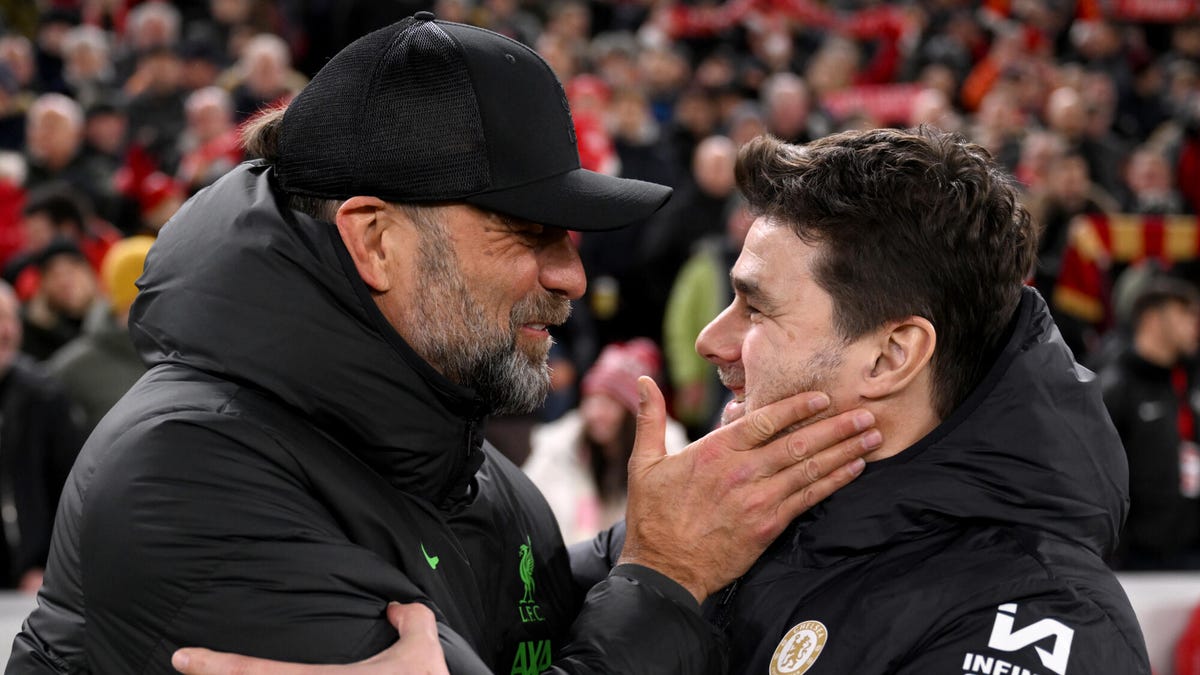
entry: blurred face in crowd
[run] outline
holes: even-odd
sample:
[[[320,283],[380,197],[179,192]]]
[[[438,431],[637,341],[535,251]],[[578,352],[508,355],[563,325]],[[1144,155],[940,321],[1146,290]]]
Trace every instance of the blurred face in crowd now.
[[[1061,134],[1068,139],[1077,139],[1083,136],[1087,128],[1088,120],[1087,110],[1081,97],[1074,89],[1066,88],[1059,88],[1052,93],[1047,103],[1046,114],[1046,120],[1051,129]]]
[[[53,169],[58,169],[67,165],[74,157],[82,140],[82,128],[68,114],[52,107],[45,107],[30,115],[27,128],[27,146],[30,156]]]
[[[22,36],[7,36],[0,39],[0,61],[9,68],[22,88],[28,87],[32,82],[36,74],[36,66],[31,44],[28,39]]]
[[[591,16],[587,5],[581,2],[563,2],[552,10],[550,19],[545,29],[570,41],[584,41],[590,36]]]
[[[766,126],[761,116],[756,113],[742,114],[736,112],[730,125],[729,136],[738,148],[752,139],[767,132]]]
[[[31,251],[38,251],[44,249],[57,235],[56,227],[50,217],[45,212],[35,211],[22,216],[21,227],[24,244],[24,250]]]
[[[57,255],[47,261],[42,270],[40,289],[51,309],[72,319],[81,319],[95,299],[97,291],[96,276],[87,261],[72,255]]]
[[[623,426],[629,413],[622,404],[610,396],[602,393],[592,393],[585,396],[580,404],[580,413],[584,421],[585,433],[588,439],[599,446],[607,446],[617,443],[620,439]]]
[[[175,27],[170,20],[156,12],[147,14],[144,19],[136,24],[135,31],[131,37],[131,41],[136,50],[140,51],[171,46],[175,39]]]
[[[99,79],[107,74],[111,66],[108,56],[108,52],[88,42],[80,42],[69,49],[65,55],[66,61],[65,65],[66,71],[76,78],[82,80],[92,80]]]
[[[809,84],[814,94],[819,97],[826,93],[842,89],[850,85],[859,67],[859,52],[856,44],[846,39],[834,38],[826,41],[819,51],[810,59],[804,78]]]
[[[722,136],[714,136],[706,139],[698,145],[694,155],[693,166],[693,175],[697,185],[704,193],[716,197],[724,197],[730,195],[735,187],[735,178],[734,171],[737,155],[737,150],[732,141]]]
[[[642,139],[652,124],[651,114],[648,102],[640,93],[629,91],[619,93],[615,96],[612,107],[614,126],[614,135],[619,138],[634,141]]]
[[[565,230],[507,218],[462,204],[425,210],[424,222],[412,223],[417,239],[416,246],[397,237],[388,271],[389,290],[375,296],[382,312],[418,354],[451,380],[475,390],[498,413],[526,413],[541,404],[549,388],[548,354],[552,342],[547,328],[567,321],[571,301],[583,295],[586,282],[578,253]],[[388,218],[397,218],[396,207],[389,205]]]
[[[1055,160],[1062,152],[1062,143],[1060,138],[1049,132],[1032,132],[1026,136],[1022,143],[1020,161],[1020,176],[1031,189],[1041,187],[1049,173],[1050,167]]]
[[[1135,153],[1130,160],[1127,170],[1127,182],[1130,188],[1135,194],[1146,195],[1159,195],[1171,192],[1173,183],[1171,169],[1165,157],[1156,152],[1148,150],[1142,150]]]
[[[187,119],[189,132],[193,134],[198,141],[203,143],[218,137],[233,127],[233,117],[230,105],[222,92],[211,90],[206,90],[201,92],[196,92],[190,97],[186,106]]]
[[[85,136],[88,143],[94,148],[111,156],[116,156],[120,154],[123,148],[128,125],[128,121],[126,116],[117,112],[102,112],[88,115],[85,125]]]
[[[183,75],[183,63],[181,58],[168,51],[157,51],[143,57],[139,62],[139,71],[145,74],[149,91],[161,94],[166,94],[174,92],[180,88]]]
[[[1061,204],[1070,209],[1081,209],[1090,191],[1090,178],[1089,171],[1086,161],[1078,155],[1069,155],[1058,158],[1051,163],[1047,179],[1047,184],[1053,197]]]
[[[777,85],[771,91],[767,103],[767,124],[770,132],[784,139],[797,138],[806,128],[810,107],[809,94],[800,82],[786,81]]]
[[[772,72],[777,72],[785,70],[791,65],[794,49],[792,36],[785,23],[781,22],[772,22],[770,26],[762,30],[750,32],[750,47],[753,54]]]
[[[820,390],[830,395],[833,404],[826,413],[831,415],[856,401],[844,366],[858,341],[847,344],[835,331],[832,297],[817,282],[811,268],[821,254],[821,246],[805,243],[785,225],[760,216],[751,227],[741,253],[730,274],[735,293],[734,301],[700,333],[696,346],[698,353],[717,366],[722,383],[735,395],[721,415],[724,425],[768,404],[800,392]]]
[[[441,20],[462,23],[467,22],[469,18],[469,8],[465,0],[437,0],[433,12]]]
[[[718,112],[716,104],[707,94],[700,90],[691,90],[684,93],[677,102],[675,108],[675,120],[684,128],[688,130],[695,136],[704,136],[710,134],[715,130],[718,120]]]
[[[20,304],[14,292],[6,283],[0,286],[0,373],[6,372],[10,368],[19,352],[22,338],[22,326],[20,312]]]
[[[1172,301],[1164,304],[1154,311],[1154,319],[1158,325],[1158,334],[1164,345],[1179,358],[1194,357],[1200,349],[1200,305],[1177,301]]]
[[[70,24],[60,21],[54,21],[39,25],[37,35],[37,43],[41,50],[49,54],[60,56],[62,55],[62,46],[65,37],[72,27]]]
[[[561,82],[569,82],[575,75],[577,70],[575,57],[568,41],[556,34],[545,33],[537,39],[536,50],[544,58]]]
[[[216,21],[223,25],[231,25],[245,23],[250,19],[251,5],[251,0],[210,0],[209,5],[211,14]]]
[[[267,49],[253,50],[247,57],[246,68],[246,85],[255,93],[265,97],[269,97],[277,95],[286,89],[286,80],[289,64],[275,52]]]
[[[652,92],[663,93],[676,91],[683,87],[691,75],[688,63],[680,54],[668,49],[648,49],[641,53],[639,64],[644,76],[644,82]]]

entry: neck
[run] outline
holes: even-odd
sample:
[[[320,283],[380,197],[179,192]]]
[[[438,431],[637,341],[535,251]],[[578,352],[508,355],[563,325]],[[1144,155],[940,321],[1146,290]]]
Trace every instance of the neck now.
[[[918,395],[910,389],[887,398],[870,401],[861,401],[861,405],[871,411],[876,416],[876,427],[884,438],[880,448],[863,457],[868,462],[879,461],[899,454],[919,441],[935,429],[941,421],[934,408],[929,396]]]

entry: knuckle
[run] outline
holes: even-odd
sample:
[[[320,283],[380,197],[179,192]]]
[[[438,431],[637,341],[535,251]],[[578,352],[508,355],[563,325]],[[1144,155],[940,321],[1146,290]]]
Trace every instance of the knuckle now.
[[[743,466],[739,466],[723,474],[722,479],[719,484],[722,495],[734,492],[747,483],[751,475],[751,470]]]
[[[762,491],[757,491],[752,493],[743,500],[744,507],[747,513],[752,515],[762,512],[767,504],[767,500]]]
[[[753,412],[748,421],[750,427],[757,438],[766,439],[775,435],[776,431],[776,425],[767,412],[763,410]]]
[[[778,529],[774,519],[760,521],[754,529],[752,533],[755,540],[761,545],[766,545],[773,541],[778,534]]]
[[[811,486],[801,491],[801,503],[806,511],[812,508],[819,500],[816,491]]]
[[[823,473],[820,464],[815,458],[808,458],[803,464],[803,469],[806,480],[810,484],[814,483],[822,477]]]
[[[790,458],[794,461],[799,461],[805,458],[809,453],[810,449],[808,439],[801,433],[794,433],[788,437],[786,444],[787,451]]]

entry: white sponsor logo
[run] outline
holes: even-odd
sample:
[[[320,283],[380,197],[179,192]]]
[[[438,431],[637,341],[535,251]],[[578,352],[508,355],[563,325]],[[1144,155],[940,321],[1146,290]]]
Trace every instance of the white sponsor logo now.
[[[1043,665],[1059,675],[1066,674],[1074,630],[1056,619],[1046,618],[1014,631],[1014,620],[1017,609],[1017,603],[1010,603],[999,606],[988,645],[990,648],[1006,652],[1016,652],[1053,637],[1054,644],[1051,652],[1040,646],[1034,647]]]
[[[994,657],[968,653],[965,656],[962,668],[965,675],[1040,675],[1035,672]]]

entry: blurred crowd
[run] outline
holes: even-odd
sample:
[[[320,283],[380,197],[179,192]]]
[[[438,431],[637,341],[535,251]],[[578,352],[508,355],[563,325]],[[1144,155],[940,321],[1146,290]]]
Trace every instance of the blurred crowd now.
[[[727,2],[650,0],[274,0],[0,0],[0,269],[7,284],[0,289],[0,504],[6,543],[0,547],[0,585],[36,590],[60,484],[82,440],[143,369],[125,329],[137,277],[155,234],[190,197],[244,159],[237,128],[260,110],[286,103],[331,55],[356,37],[421,10],[491,29],[522,41],[541,54],[561,79],[574,116],[582,163],[588,169],[674,186],[673,200],[645,226],[578,238],[590,286],[568,324],[558,330],[551,398],[538,415],[493,420],[488,437],[531,475],[550,498],[568,539],[584,538],[621,515],[639,375],[656,377],[678,422],[669,429],[673,448],[712,429],[726,400],[713,368],[693,348],[699,332],[732,298],[727,275],[752,219],[737,195],[733,166],[740,145],[764,132],[798,144],[848,128],[930,125],[957,132],[988,149],[1018,180],[1040,234],[1038,265],[1030,280],[1051,303],[1065,341],[1100,378],[1130,459],[1133,508],[1117,567],[1200,569],[1200,383],[1195,366],[1200,320],[1200,5],[1196,0],[731,0]]]

